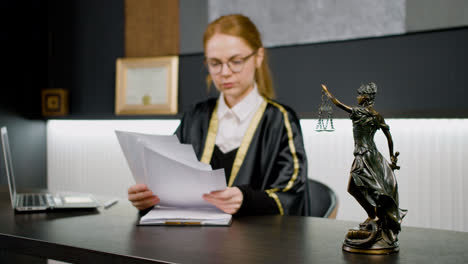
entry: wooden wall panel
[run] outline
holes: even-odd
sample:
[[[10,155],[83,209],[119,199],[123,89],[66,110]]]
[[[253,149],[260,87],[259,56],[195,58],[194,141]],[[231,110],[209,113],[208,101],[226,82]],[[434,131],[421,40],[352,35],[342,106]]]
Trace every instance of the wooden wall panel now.
[[[179,55],[179,0],[125,0],[125,57],[145,57],[171,55]]]

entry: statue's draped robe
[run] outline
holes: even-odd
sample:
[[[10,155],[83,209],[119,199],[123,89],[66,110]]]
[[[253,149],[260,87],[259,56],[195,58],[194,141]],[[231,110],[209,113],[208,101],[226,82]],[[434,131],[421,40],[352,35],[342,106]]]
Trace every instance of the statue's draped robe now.
[[[365,203],[376,209],[377,215],[382,222],[383,229],[388,228],[395,234],[399,233],[401,221],[407,211],[399,208],[397,181],[388,161],[382,155],[377,149],[374,140],[374,135],[378,129],[389,129],[382,119],[380,122],[375,114],[364,107],[353,107],[350,117],[353,123],[353,133],[355,145],[354,152],[355,158],[351,169],[348,190],[357,200],[363,199]]]

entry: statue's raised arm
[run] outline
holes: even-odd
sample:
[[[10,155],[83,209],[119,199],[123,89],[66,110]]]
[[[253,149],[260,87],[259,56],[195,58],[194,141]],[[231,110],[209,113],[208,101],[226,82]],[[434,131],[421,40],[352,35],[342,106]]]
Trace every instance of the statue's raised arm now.
[[[322,90],[331,101],[338,107],[344,110],[349,113],[351,113],[352,109],[350,106],[344,104],[331,94],[328,89],[323,83],[322,86]]]

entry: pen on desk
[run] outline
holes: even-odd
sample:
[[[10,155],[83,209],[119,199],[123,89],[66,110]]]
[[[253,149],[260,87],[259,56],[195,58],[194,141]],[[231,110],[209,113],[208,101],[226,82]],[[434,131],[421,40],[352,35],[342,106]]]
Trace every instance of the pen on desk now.
[[[202,223],[200,222],[189,222],[173,221],[167,221],[163,224],[168,225],[202,225]]]
[[[118,202],[118,199],[113,199],[108,201],[107,201],[103,204],[103,208],[106,209],[107,209],[114,205]]]

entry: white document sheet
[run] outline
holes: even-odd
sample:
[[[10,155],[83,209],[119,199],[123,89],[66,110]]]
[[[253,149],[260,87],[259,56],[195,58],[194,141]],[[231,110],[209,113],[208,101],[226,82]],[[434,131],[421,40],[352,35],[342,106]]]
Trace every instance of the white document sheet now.
[[[151,140],[139,138],[137,142],[141,148],[146,147],[167,157],[173,160],[186,165],[203,170],[212,170],[211,165],[205,163],[199,162],[193,149],[192,145],[188,144],[180,144],[165,143],[161,144],[157,143],[153,143]]]
[[[184,164],[169,158],[145,146],[144,152],[144,156],[146,172],[148,179],[148,186],[160,199],[160,205],[170,207],[214,207],[202,199],[202,195],[216,190],[223,190],[227,187],[223,169],[215,170],[203,170],[193,167],[188,164]]]
[[[115,131],[119,142],[123,152],[136,183],[142,183],[146,184],[147,180],[144,173],[143,148],[142,144],[137,144],[139,139],[151,141],[153,145],[163,146],[162,148],[166,149],[165,145],[180,145],[179,141],[176,135],[172,135],[168,136],[164,135],[152,135],[133,132],[119,131]]]
[[[185,224],[210,225],[229,225],[231,221],[232,217],[230,214],[226,214],[219,210],[206,208],[190,209],[183,209],[160,207],[156,207],[140,219],[140,225],[152,225],[165,224],[169,222]]]
[[[134,178],[136,182],[146,184],[152,192],[160,198],[160,206],[168,207],[187,208],[215,208],[214,206],[204,201],[201,195],[217,190],[224,190],[227,186],[224,171],[223,169],[213,170],[209,164],[199,162],[191,145],[183,144],[179,143],[177,136],[153,135],[121,131],[115,131],[120,144]]]

